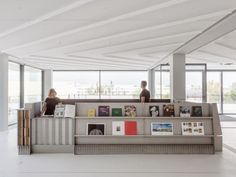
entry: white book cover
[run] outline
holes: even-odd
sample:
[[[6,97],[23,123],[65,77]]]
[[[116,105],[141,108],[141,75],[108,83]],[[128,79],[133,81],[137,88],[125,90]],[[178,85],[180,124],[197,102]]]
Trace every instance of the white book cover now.
[[[54,113],[54,117],[57,118],[63,118],[65,114],[65,109],[64,105],[56,105]]]
[[[151,135],[173,135],[173,123],[167,122],[155,122],[151,123]]]
[[[121,135],[119,136],[125,135],[124,125],[124,121],[113,121],[112,124],[112,135]]]
[[[182,129],[182,135],[193,135],[193,129],[192,122],[183,122],[181,123],[182,127],[181,125]]]
[[[65,105],[65,112],[64,117],[74,118],[75,116],[75,105]]]
[[[204,123],[202,122],[194,122],[193,125],[193,135],[204,135]]]
[[[180,117],[185,118],[190,118],[191,117],[190,110],[190,106],[180,106]]]

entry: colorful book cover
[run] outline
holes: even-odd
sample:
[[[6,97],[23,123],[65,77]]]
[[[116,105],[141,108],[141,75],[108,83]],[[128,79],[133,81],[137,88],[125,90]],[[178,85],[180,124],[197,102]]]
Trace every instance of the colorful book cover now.
[[[159,115],[159,106],[149,106],[149,113],[151,117],[158,117]]]
[[[87,114],[88,117],[96,117],[96,109],[88,109]]]
[[[135,121],[125,121],[125,135],[137,135],[137,122]]]
[[[202,107],[200,106],[193,106],[192,109],[192,116],[195,117],[202,117]]]
[[[116,116],[117,117],[122,116],[122,108],[112,108],[112,116]]]
[[[112,124],[112,135],[121,135],[119,136],[125,135],[124,125],[124,121],[113,121]]]
[[[180,117],[182,117],[187,118],[191,116],[190,111],[190,107],[188,106],[180,106]]]
[[[176,116],[175,115],[174,105],[170,104],[166,105],[163,105],[163,116],[170,117]]]
[[[130,117],[136,117],[136,107],[133,105],[126,105],[125,107],[124,105],[125,112],[125,116]]]
[[[110,113],[110,107],[108,106],[99,106],[98,109],[98,115],[101,116],[109,116],[110,115],[109,111]]]
[[[173,135],[173,123],[167,122],[155,122],[151,123],[151,135]]]
[[[87,135],[104,135],[105,133],[105,124],[103,123],[88,123],[87,126]]]

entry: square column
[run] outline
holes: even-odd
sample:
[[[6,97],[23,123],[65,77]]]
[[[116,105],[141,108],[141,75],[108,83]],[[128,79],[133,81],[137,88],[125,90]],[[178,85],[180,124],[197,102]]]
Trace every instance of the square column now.
[[[44,77],[43,82],[44,82],[43,85],[43,94],[45,100],[48,95],[48,93],[49,89],[53,87],[53,70],[49,69],[45,70],[43,72],[43,79]]]
[[[153,99],[155,98],[155,69],[152,69],[148,70],[148,88],[150,92],[150,98]]]
[[[5,54],[1,54],[0,52],[0,131],[4,131],[8,129],[8,56]]]
[[[170,77],[171,97],[171,101],[185,101],[186,97],[186,86],[185,79],[185,54],[173,54],[173,57],[171,58],[170,65]]]

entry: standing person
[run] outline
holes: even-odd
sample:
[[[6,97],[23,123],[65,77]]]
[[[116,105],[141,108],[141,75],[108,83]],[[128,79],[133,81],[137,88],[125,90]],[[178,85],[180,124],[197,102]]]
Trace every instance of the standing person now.
[[[54,113],[56,105],[60,103],[61,102],[59,98],[57,96],[56,98],[57,92],[54,90],[56,89],[51,88],[49,91],[48,96],[45,101],[44,106],[43,104],[42,115],[54,115]]]
[[[147,81],[141,81],[141,85],[142,91],[140,94],[140,100],[142,103],[146,102],[150,102],[150,92],[146,89],[147,83]]]

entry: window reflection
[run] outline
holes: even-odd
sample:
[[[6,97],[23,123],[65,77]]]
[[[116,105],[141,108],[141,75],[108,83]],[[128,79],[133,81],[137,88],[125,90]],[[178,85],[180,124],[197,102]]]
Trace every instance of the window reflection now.
[[[53,86],[56,90],[58,94],[58,97],[62,98],[75,99],[98,99],[99,97],[99,72],[97,71],[54,71],[53,74]]]
[[[223,72],[223,96],[224,102],[223,107],[224,113],[236,113],[236,72]]]
[[[25,90],[24,98],[24,102],[27,103],[35,102],[43,100],[42,99],[42,74],[41,70],[34,68],[26,66],[25,65],[24,80],[24,92]]]
[[[116,99],[139,99],[139,95],[141,91],[140,84],[142,80],[146,80],[147,82],[147,71],[102,71],[101,74],[101,98],[106,99],[111,99],[109,98]]]
[[[8,78],[9,76],[8,89],[8,124],[12,124],[17,122],[17,109],[21,108],[20,107],[20,65],[15,63],[9,62],[9,73]]]

